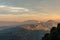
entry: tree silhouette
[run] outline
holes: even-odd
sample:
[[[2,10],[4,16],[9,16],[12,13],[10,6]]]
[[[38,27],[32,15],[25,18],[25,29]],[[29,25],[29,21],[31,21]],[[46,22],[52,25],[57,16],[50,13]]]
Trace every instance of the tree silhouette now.
[[[57,31],[56,35],[56,39],[59,40],[60,40],[60,22],[57,26],[57,30],[56,33]]]
[[[53,27],[50,31],[49,35],[45,34],[45,36],[41,39],[44,40],[60,40],[60,22],[57,26],[57,28],[55,27]]]
[[[42,40],[49,40],[49,33],[46,33],[44,37],[43,36]]]
[[[55,40],[56,34],[56,27],[53,27],[50,32],[50,40]]]

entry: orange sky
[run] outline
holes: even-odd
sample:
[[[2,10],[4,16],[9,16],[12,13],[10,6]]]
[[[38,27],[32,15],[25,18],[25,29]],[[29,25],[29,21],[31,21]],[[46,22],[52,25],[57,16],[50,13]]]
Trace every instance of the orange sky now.
[[[15,1],[9,0],[1,0],[0,5],[0,21],[15,21],[20,22],[28,20],[50,20],[48,19],[55,20],[60,20],[60,0],[13,0]]]
[[[52,14],[47,14],[43,15],[42,13],[42,15],[38,14],[24,14],[22,15],[0,15],[0,21],[13,21],[20,22],[28,20],[50,20],[48,19],[56,20],[60,20],[60,16],[55,14],[54,15]]]

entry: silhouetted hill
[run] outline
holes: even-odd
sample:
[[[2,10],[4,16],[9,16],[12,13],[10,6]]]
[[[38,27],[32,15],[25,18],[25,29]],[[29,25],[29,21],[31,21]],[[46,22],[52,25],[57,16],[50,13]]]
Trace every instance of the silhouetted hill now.
[[[40,40],[44,35],[47,31],[41,30],[27,30],[23,28],[17,27],[12,27],[4,29],[2,28],[4,30],[0,30],[0,40]]]

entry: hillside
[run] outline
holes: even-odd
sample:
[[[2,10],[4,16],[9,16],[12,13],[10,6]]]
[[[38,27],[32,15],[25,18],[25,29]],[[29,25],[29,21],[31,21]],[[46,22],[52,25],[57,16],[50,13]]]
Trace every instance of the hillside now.
[[[28,30],[18,27],[10,27],[12,28],[8,28],[1,30],[0,31],[0,40],[41,40],[41,38],[45,35],[43,34],[47,33],[47,31],[41,30]]]

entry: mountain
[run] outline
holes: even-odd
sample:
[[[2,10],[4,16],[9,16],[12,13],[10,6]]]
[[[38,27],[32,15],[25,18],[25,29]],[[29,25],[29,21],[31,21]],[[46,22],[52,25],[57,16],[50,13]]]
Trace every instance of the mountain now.
[[[52,28],[52,27],[56,27],[57,26],[57,22],[53,20],[49,20],[44,22],[45,21],[39,21],[41,22],[38,21],[31,20],[23,22],[22,21],[22,25],[17,26],[20,27],[30,30],[48,30]]]
[[[58,22],[53,20],[49,20],[45,22],[41,22],[41,25],[45,27],[48,27],[50,29],[53,27],[57,27]]]
[[[21,27],[28,30],[48,30],[48,28],[47,27],[43,27],[41,24],[37,23],[38,24],[26,24],[18,26],[19,27]]]
[[[0,40],[41,40],[41,39],[44,35],[44,34],[48,32],[44,30],[27,30],[23,28],[17,27],[12,27],[3,29],[5,28],[3,27],[1,28],[4,30],[0,30]]]
[[[14,26],[2,26],[0,27],[0,40],[41,40],[41,39],[44,36],[44,34],[46,34],[47,32],[49,32],[49,29],[54,26],[56,26],[57,22],[55,22],[54,20],[50,20],[43,22],[41,21],[40,23],[39,21],[35,21],[35,20],[28,20],[28,21],[24,21],[25,22],[17,23],[18,25],[14,25]],[[5,23],[7,24],[9,23],[11,24],[14,23],[15,24],[15,22],[3,22],[5,24]],[[2,22],[0,22],[1,24]],[[20,25],[19,25],[20,24]]]

